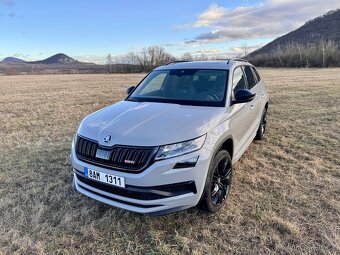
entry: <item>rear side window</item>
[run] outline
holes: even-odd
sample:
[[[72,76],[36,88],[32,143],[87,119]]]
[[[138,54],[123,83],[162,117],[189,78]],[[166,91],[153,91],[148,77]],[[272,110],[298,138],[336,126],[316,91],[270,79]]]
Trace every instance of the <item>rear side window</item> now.
[[[258,83],[261,79],[257,71],[254,67],[251,67],[251,68],[253,71],[257,79],[257,81]]]
[[[256,77],[255,77],[253,72],[252,71],[250,66],[244,66],[244,70],[247,78],[248,84],[248,89],[250,89],[254,87],[257,83]]]
[[[246,89],[246,82],[243,71],[241,67],[237,67],[234,71],[233,76],[233,91],[235,94],[238,90],[245,89]]]

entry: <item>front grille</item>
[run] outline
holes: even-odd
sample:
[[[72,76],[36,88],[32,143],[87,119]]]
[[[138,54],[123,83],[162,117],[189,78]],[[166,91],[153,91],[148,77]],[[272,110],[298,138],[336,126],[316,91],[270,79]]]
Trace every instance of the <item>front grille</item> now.
[[[90,140],[78,135],[76,145],[76,151],[77,157],[81,160],[94,164],[98,165],[103,166],[117,170],[123,170],[137,172],[141,170],[148,165],[154,155],[155,149],[154,147],[135,147],[129,146],[115,145],[112,147],[107,147],[101,146],[95,141]]]

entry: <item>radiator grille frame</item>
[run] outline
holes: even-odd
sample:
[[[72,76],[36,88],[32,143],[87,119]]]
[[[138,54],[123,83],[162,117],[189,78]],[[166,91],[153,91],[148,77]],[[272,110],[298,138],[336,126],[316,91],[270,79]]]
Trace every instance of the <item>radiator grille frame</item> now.
[[[101,145],[97,141],[78,135],[75,142],[75,150],[77,158],[82,161],[95,165],[107,168],[114,170],[133,173],[138,173],[144,170],[153,163],[154,159],[159,147],[136,146],[118,145],[114,145],[110,147]],[[100,149],[111,152],[108,154],[110,155],[108,160],[101,158],[96,157],[97,148]]]

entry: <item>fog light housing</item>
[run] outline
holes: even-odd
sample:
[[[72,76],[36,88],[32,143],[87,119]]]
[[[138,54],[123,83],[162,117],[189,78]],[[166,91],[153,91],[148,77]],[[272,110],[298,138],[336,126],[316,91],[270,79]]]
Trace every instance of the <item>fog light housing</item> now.
[[[185,168],[195,167],[196,164],[198,160],[199,156],[195,157],[192,158],[186,159],[175,164],[176,165],[172,168],[174,169]]]

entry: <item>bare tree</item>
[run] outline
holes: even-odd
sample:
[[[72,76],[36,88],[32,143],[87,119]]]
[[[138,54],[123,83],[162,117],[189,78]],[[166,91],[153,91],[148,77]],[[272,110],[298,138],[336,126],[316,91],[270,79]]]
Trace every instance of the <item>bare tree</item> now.
[[[112,71],[112,67],[113,61],[111,54],[108,54],[106,58],[106,64],[107,64],[109,69],[109,73],[113,72]]]
[[[245,43],[242,49],[243,53],[243,56],[241,57],[247,57],[249,53],[248,46],[247,48],[247,43]]]
[[[195,56],[194,59],[198,61],[204,61],[208,60],[208,56],[207,56],[203,53],[200,54]]]
[[[320,41],[303,44],[296,42],[291,42],[286,44],[280,45],[271,52],[269,53],[252,56],[250,60],[256,65],[260,66],[283,67],[324,67],[339,66],[340,62],[340,54],[339,47],[335,41],[330,40],[326,41],[321,39]]]
[[[192,61],[193,60],[193,56],[188,52],[186,52],[186,54],[185,52],[181,58],[181,60],[186,61]]]
[[[124,65],[125,72],[129,72],[138,70],[143,72],[144,71],[150,71],[156,67],[175,60],[175,57],[166,52],[164,48],[159,46],[151,46],[143,49],[139,52],[130,52],[125,55],[120,57],[116,62]]]
[[[301,46],[297,43],[296,42],[296,46],[297,48],[299,53],[300,67],[302,67],[302,59]]]

